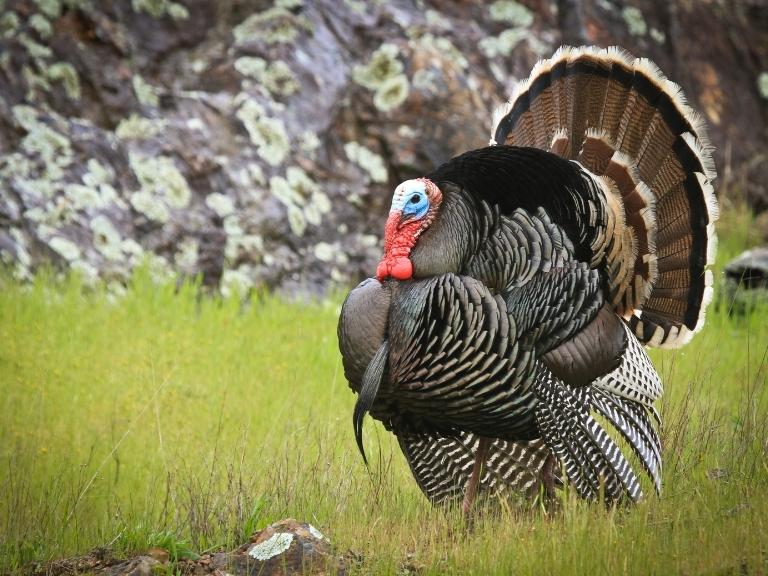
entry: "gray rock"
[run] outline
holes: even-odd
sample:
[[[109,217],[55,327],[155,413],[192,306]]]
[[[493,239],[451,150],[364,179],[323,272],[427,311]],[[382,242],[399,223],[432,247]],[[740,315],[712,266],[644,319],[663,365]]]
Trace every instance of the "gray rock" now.
[[[22,279],[45,263],[78,270],[87,282],[102,278],[118,287],[143,262],[157,277],[202,275],[204,283],[229,293],[258,286],[294,293],[322,293],[334,284],[348,284],[373,273],[380,250],[380,236],[391,192],[399,181],[424,173],[460,152],[487,144],[492,112],[540,57],[549,56],[561,42],[617,44],[656,61],[669,76],[680,83],[709,122],[721,167],[726,150],[730,164],[726,175],[745,187],[754,207],[768,207],[765,110],[768,100],[758,63],[768,61],[768,15],[756,2],[708,3],[639,0],[626,8],[611,0],[582,0],[500,3],[334,0],[265,2],[194,0],[136,0],[122,2],[2,0],[0,12],[0,258]]]
[[[727,264],[724,269],[726,290],[729,305],[735,310],[740,311],[751,308],[759,303],[768,303],[768,246],[750,249],[744,252]]]
[[[340,575],[345,573],[343,562],[332,555],[329,540],[312,525],[291,519],[286,519],[271,525],[253,535],[250,541],[231,553],[218,553],[213,555],[209,568],[237,576],[285,576],[297,574]]]
[[[143,555],[136,557],[108,568],[102,573],[106,576],[151,576],[154,574],[153,567],[160,563],[150,556]]]

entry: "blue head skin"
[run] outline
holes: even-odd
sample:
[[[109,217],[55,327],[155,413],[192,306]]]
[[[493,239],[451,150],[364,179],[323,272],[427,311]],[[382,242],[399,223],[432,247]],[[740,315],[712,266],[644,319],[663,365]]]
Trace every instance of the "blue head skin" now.
[[[421,180],[410,180],[403,183],[396,189],[391,206],[390,214],[396,212],[401,212],[401,220],[412,219],[421,219],[426,215],[430,207],[429,199],[427,195],[425,182]]]

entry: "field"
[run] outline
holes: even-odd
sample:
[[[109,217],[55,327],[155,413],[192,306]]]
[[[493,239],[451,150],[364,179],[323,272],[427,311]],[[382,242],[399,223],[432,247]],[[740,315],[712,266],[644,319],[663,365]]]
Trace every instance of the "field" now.
[[[125,556],[158,544],[172,549],[176,555],[237,547],[253,531],[286,516],[311,522],[330,537],[339,555],[351,550],[362,560],[351,568],[355,574],[760,574],[768,571],[768,472],[765,383],[768,348],[768,308],[755,309],[750,316],[730,316],[724,297],[710,311],[706,328],[682,351],[651,353],[667,387],[663,405],[665,452],[664,493],[630,509],[610,510],[565,499],[558,512],[487,507],[469,532],[457,511],[434,510],[420,494],[392,437],[377,424],[365,423],[366,450],[373,463],[368,472],[357,452],[350,423],[354,398],[344,379],[334,334],[341,295],[324,302],[290,303],[271,296],[255,297],[245,306],[236,299],[198,298],[196,286],[154,285],[145,273],[138,274],[124,296],[115,298],[100,290],[84,290],[76,278],[56,279],[44,274],[30,287],[3,278],[0,290],[0,573],[22,574],[34,563],[77,554],[103,545]],[[723,217],[718,266],[750,244],[750,215],[734,209]]]

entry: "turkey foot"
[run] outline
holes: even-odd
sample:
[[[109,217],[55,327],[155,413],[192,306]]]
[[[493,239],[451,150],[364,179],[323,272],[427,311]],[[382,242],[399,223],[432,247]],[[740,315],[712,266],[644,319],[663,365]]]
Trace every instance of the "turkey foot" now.
[[[479,437],[478,445],[475,460],[470,478],[465,489],[465,494],[462,505],[463,513],[468,517],[477,494],[480,482],[482,469],[485,463],[491,442],[489,438],[483,437]]]

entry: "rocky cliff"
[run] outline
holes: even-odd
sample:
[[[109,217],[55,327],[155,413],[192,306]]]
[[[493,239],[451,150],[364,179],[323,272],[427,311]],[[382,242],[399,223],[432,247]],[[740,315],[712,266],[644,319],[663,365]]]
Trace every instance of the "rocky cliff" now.
[[[488,143],[492,111],[539,58],[548,56],[561,44],[622,45],[635,55],[649,56],[682,87],[708,121],[717,154],[721,191],[736,183],[757,210],[768,207],[768,130],[768,10],[762,1],[636,0],[499,0],[495,2],[310,0],[0,0],[0,256],[18,277],[27,278],[41,263],[78,270],[88,282],[102,276],[117,292],[134,267],[145,262],[156,276],[202,274],[206,285],[221,285],[225,293],[257,286],[297,293],[318,292],[372,274],[380,249],[379,238],[391,191],[399,181],[425,172],[458,153]]]

